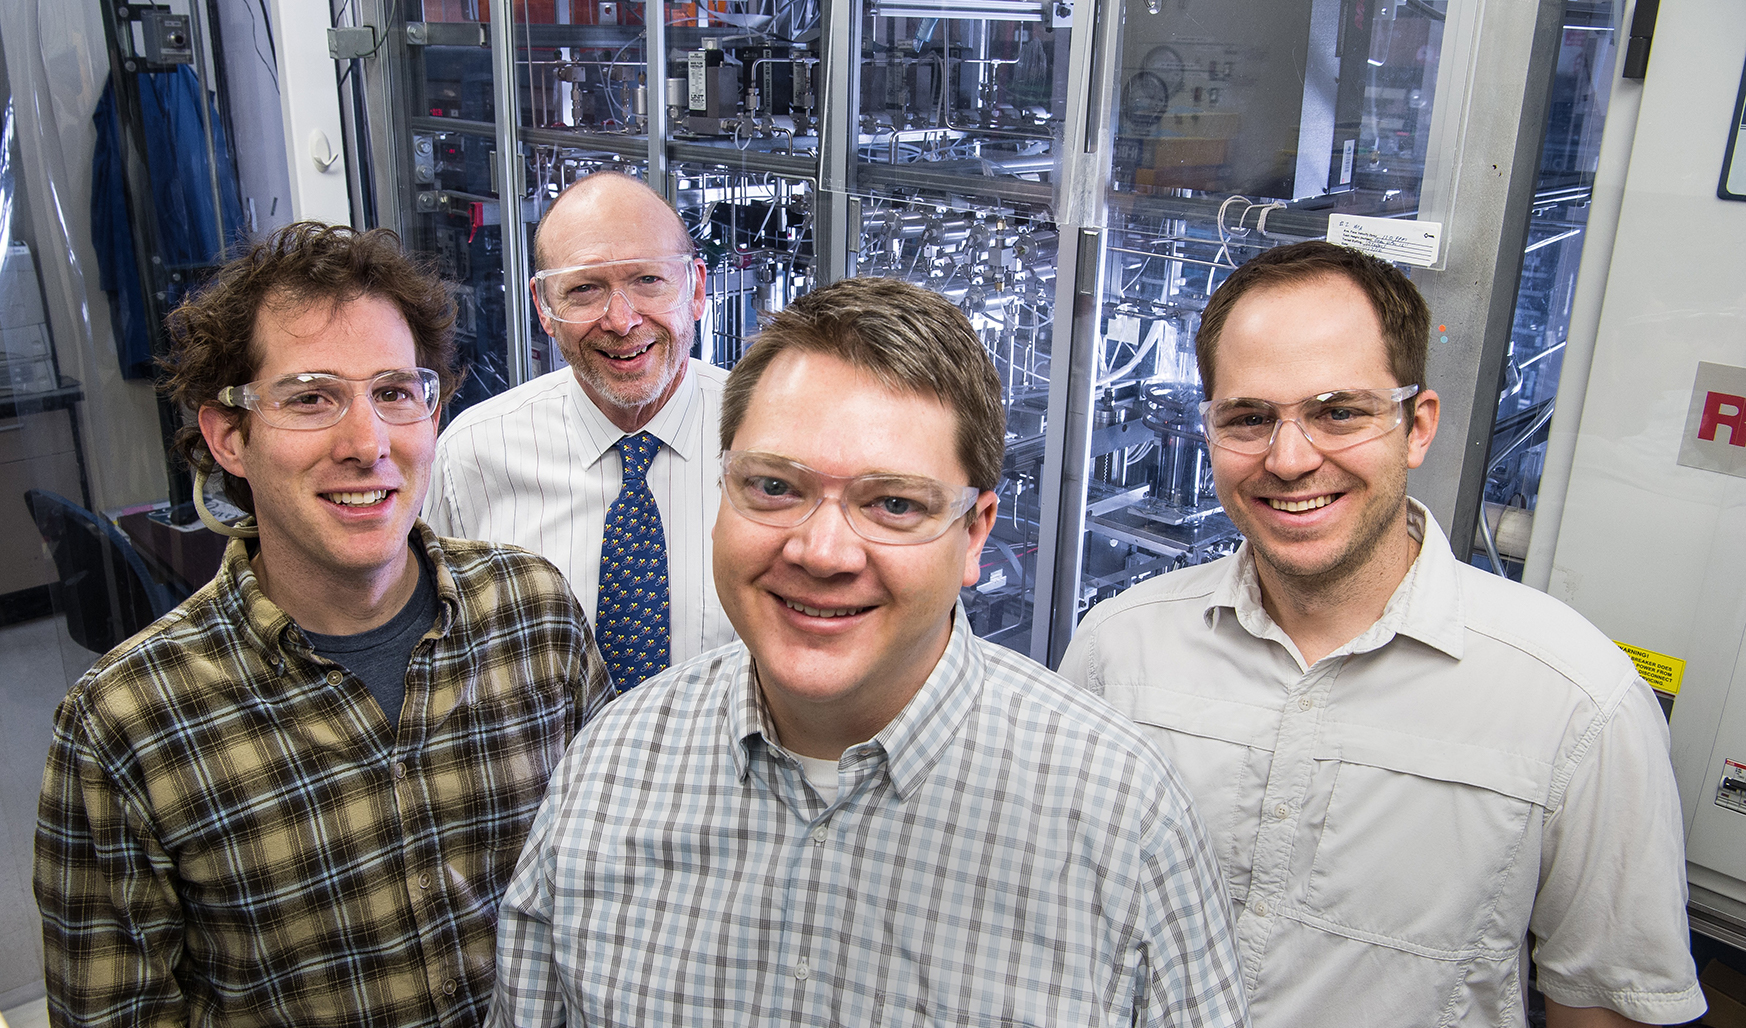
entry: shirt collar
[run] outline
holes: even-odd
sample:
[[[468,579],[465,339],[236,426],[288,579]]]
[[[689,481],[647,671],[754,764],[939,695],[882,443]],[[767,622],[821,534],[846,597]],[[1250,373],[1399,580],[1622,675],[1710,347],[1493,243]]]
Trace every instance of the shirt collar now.
[[[986,665],[972,633],[961,602],[953,608],[951,633],[944,653],[919,690],[892,721],[872,739],[849,749],[848,753],[871,749],[881,750],[886,757],[890,779],[900,801],[918,788],[955,738],[979,698]],[[769,748],[777,747],[777,736],[752,672],[753,660],[742,642],[735,650],[735,663],[726,668],[730,692],[727,716],[736,774],[742,782],[749,773],[757,739]]]
[[[244,636],[262,653],[277,672],[283,673],[285,661],[283,653],[286,633],[295,629],[294,621],[263,594],[252,566],[249,539],[233,538],[228,544],[214,585],[221,600],[231,608],[232,619]]]
[[[723,676],[728,683],[726,708],[727,730],[737,779],[743,783],[749,773],[753,748],[757,740],[762,739],[773,746],[776,735],[753,674],[753,660],[745,644],[741,641],[735,644],[723,665]]]
[[[293,620],[264,594],[252,566],[249,540],[234,537],[227,546],[215,583],[220,596],[228,599],[235,622],[278,672],[284,672],[286,650],[305,655],[312,651],[307,639]],[[437,535],[422,519],[415,519],[413,537],[423,548],[434,571],[434,584],[438,595],[439,611],[435,629],[438,635],[446,636],[452,629],[461,610],[461,593]]]
[[[1409,527],[1421,544],[1420,552],[1408,574],[1391,598],[1378,624],[1388,626],[1392,631],[1414,638],[1459,660],[1464,654],[1465,629],[1462,593],[1457,561],[1446,535],[1426,508],[1416,500],[1408,497]]]
[[[701,434],[696,430],[703,415],[702,404],[698,402],[698,370],[688,358],[684,373],[674,393],[641,430],[651,433],[683,460],[690,461],[701,456]],[[573,414],[580,429],[574,436],[587,466],[591,466],[628,434],[612,423],[585,392],[572,369],[560,369],[568,381],[567,390],[572,400]]]
[[[1360,653],[1378,649],[1397,634],[1413,638],[1460,660],[1464,650],[1464,622],[1461,591],[1454,555],[1440,526],[1420,502],[1408,496],[1408,529],[1420,544],[1419,554],[1390,598],[1380,619],[1334,654]],[[1288,643],[1288,638],[1264,610],[1251,544],[1245,539],[1202,611],[1208,626],[1213,628],[1227,610],[1251,636]]]
[[[921,688],[892,721],[871,742],[884,748],[889,762],[889,773],[899,799],[906,799],[923,781],[959,733],[972,708],[977,703],[985,676],[985,661],[975,641],[961,601],[954,606],[951,632],[946,649]]]
[[[448,636],[462,613],[463,597],[446,553],[440,544],[438,534],[419,517],[414,524],[414,536],[427,558],[434,573],[434,586],[438,595],[439,609],[434,631],[440,636]]]

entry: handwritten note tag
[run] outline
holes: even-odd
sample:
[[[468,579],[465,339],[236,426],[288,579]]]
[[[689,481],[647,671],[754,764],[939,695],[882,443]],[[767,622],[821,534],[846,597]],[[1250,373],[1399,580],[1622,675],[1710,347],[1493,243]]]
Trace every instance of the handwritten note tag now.
[[[1345,215],[1329,215],[1327,241],[1358,249],[1384,260],[1430,268],[1437,260],[1440,249],[1441,223]]]

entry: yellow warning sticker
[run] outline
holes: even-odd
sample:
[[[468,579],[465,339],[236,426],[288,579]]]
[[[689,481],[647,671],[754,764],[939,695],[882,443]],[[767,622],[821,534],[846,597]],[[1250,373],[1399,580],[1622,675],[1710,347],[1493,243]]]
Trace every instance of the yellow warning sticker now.
[[[1614,640],[1616,644],[1630,656],[1639,673],[1653,689],[1669,695],[1677,695],[1686,662],[1681,659]]]

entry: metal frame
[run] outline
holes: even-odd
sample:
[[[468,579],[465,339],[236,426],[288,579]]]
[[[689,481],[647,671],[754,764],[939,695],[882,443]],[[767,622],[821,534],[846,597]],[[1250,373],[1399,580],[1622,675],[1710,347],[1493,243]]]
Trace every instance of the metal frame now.
[[[853,108],[860,91],[861,16],[855,1],[827,3],[822,13],[821,81],[817,85],[820,91],[820,156],[817,167],[818,207],[815,213],[815,251],[819,262],[818,280],[821,285],[855,274],[860,235],[860,201],[853,196],[858,184],[853,138],[841,129],[854,130]]]
[[[1112,206],[1205,216],[1218,205],[1210,199],[1112,194],[1110,108],[1115,99],[1125,0],[1080,0],[1066,61],[1056,61],[1056,79],[1067,95],[1056,186],[1007,181],[978,184],[919,168],[858,164],[856,158],[863,0],[825,0],[819,49],[819,157],[737,150],[669,139],[665,102],[667,47],[694,44],[693,30],[667,31],[661,0],[648,7],[648,134],[641,137],[521,127],[513,9],[494,4],[488,39],[494,53],[496,124],[371,118],[370,129],[382,222],[397,225],[407,216],[410,129],[474,132],[496,138],[512,367],[517,381],[528,375],[526,274],[529,257],[521,225],[521,150],[530,145],[579,146],[646,160],[651,183],[671,195],[673,163],[702,164],[808,180],[814,188],[816,277],[821,284],[855,274],[861,227],[859,190],[893,186],[924,193],[965,194],[1052,210],[1061,242],[1055,272],[1054,350],[1043,457],[1033,616],[1028,652],[1051,666],[1059,660],[1075,628],[1083,556],[1095,359],[1100,342],[1106,223]],[[1442,396],[1443,432],[1410,486],[1448,529],[1459,553],[1476,528],[1502,356],[1506,349],[1562,14],[1559,0],[1452,0],[1432,138],[1442,164],[1427,171],[1422,217],[1443,218],[1447,269],[1416,273],[1438,323],[1450,325],[1449,343],[1433,342],[1429,380]],[[364,61],[369,100],[397,111],[407,86],[385,66],[398,60],[417,71],[404,31],[389,31],[384,61]],[[1279,211],[1274,223],[1287,235],[1312,237],[1326,232],[1324,212]],[[430,42],[479,41],[475,26],[432,26]],[[559,44],[545,26],[523,26],[524,42]],[[384,24],[390,0],[365,0]]]
[[[363,132],[358,134],[358,144],[369,148],[368,168],[373,180],[370,192],[374,199],[373,220],[359,227],[392,227],[406,237],[405,217],[412,208],[407,190],[411,189],[413,161],[411,131],[419,125],[399,122],[391,113],[406,110],[405,83],[423,61],[416,47],[409,45],[405,23],[394,16],[399,5],[390,0],[361,0],[357,23],[376,26],[383,38],[376,57],[358,61],[357,69],[367,110],[383,114],[369,118]],[[353,195],[362,195],[364,191],[354,187]]]
[[[670,174],[668,149],[664,144],[668,136],[667,110],[665,95],[667,41],[666,9],[664,0],[645,0],[644,30],[646,35],[647,83],[645,90],[648,121],[646,125],[647,143],[648,181],[671,202],[676,199],[677,185]]]
[[[1122,13],[1122,0],[1082,0],[1070,45],[1066,121],[1061,142],[1060,180],[1055,198],[1060,245],[1057,256],[1053,367],[1067,372],[1051,375],[1043,467],[1036,587],[1034,592],[1030,657],[1051,667],[1058,665],[1076,626],[1083,553],[1096,355],[1101,329],[1104,236],[1111,169],[1111,147],[1103,113],[1115,91]]]
[[[508,371],[513,382],[526,382],[530,376],[529,311],[527,236],[522,220],[521,204],[525,191],[519,124],[518,77],[512,4],[500,1],[490,6],[490,37],[493,68],[497,190],[503,259],[504,319],[509,337],[506,354]],[[659,9],[659,0],[653,0],[650,9]]]
[[[1055,368],[1066,368],[1066,375],[1051,374],[1044,458],[1036,588],[1034,592],[1030,657],[1052,667],[1058,665],[1075,628],[1083,556],[1090,441],[1091,411],[1095,379],[1095,350],[1100,329],[1103,280],[1103,229],[1084,225],[1071,232],[1062,225],[1056,286]],[[1066,361],[1058,359],[1062,343],[1067,345]],[[1053,560],[1045,565],[1041,555],[1053,553]]]
[[[1446,529],[1457,558],[1466,559],[1477,529],[1503,363],[1509,340],[1563,16],[1561,0],[1489,0],[1479,12],[1458,138],[1447,129],[1439,137],[1456,154],[1443,232],[1448,248],[1446,271],[1414,275],[1432,311],[1434,325],[1448,325],[1447,343],[1433,330],[1427,383],[1440,394],[1440,431],[1422,466],[1409,474],[1409,487]]]
[[[1694,883],[1689,888],[1690,897],[1687,909],[1691,929],[1707,937],[1741,949],[1746,949],[1746,911],[1741,910],[1741,905],[1727,896]]]

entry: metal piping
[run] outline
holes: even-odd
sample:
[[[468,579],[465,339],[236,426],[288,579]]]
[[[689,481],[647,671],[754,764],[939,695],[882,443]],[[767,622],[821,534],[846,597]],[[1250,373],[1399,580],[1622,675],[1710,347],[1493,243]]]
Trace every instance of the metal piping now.
[[[646,34],[647,152],[649,184],[671,202],[677,200],[677,184],[669,173],[668,135],[670,130],[666,101],[667,55],[666,0],[646,0],[644,17]]]
[[[495,165],[497,170],[500,234],[503,254],[505,318],[507,333],[507,370],[512,384],[526,383],[530,376],[529,314],[527,285],[529,278],[525,227],[522,222],[523,171],[517,129],[519,109],[512,10],[508,0],[491,4],[490,27],[495,115]]]

